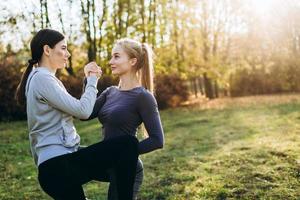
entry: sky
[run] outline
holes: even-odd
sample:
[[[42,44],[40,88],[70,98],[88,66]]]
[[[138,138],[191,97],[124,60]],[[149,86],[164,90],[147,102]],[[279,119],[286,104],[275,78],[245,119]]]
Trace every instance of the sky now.
[[[7,44],[11,44],[13,49],[16,50],[22,47],[24,43],[28,42],[32,35],[32,21],[35,16],[38,20],[40,17],[40,0],[0,0],[0,41],[5,47]],[[64,26],[66,30],[66,35],[76,35],[80,36],[74,41],[75,44],[79,44],[85,40],[84,36],[80,33],[81,23],[81,19],[80,0],[74,0],[71,6],[68,0],[52,0],[48,2],[49,16],[51,24],[51,28],[62,31],[58,16],[59,8],[62,10],[62,17],[64,22]],[[270,13],[270,9],[274,3],[280,1],[284,2],[286,0],[241,0],[244,1],[250,1],[253,7],[253,11],[262,18],[266,18],[267,14]],[[3,25],[9,18],[18,16],[22,16],[17,19],[17,26],[15,27]],[[243,27],[232,27],[232,30],[238,32],[243,31]],[[108,0],[109,7],[115,0]],[[295,0],[293,4],[299,4],[300,1]],[[100,16],[101,9],[96,10]],[[70,28],[71,24],[73,32],[71,34]],[[95,1],[98,5],[101,1]],[[99,8],[101,6],[95,5]]]

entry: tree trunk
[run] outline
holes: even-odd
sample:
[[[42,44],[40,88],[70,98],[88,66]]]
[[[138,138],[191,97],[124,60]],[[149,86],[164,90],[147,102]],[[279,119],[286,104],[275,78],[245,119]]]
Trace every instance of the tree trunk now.
[[[145,4],[144,0],[140,0],[141,6],[141,17],[142,21],[141,19],[142,25],[141,24],[142,28],[142,41],[143,43],[146,42],[146,37],[147,37],[146,33],[145,20]]]
[[[205,95],[204,94],[203,81],[201,77],[199,77],[197,78],[198,82],[198,85],[201,95]]]
[[[93,13],[90,13],[91,8],[90,10],[91,5],[90,2],[89,0],[87,2],[86,8],[85,8],[83,0],[81,0],[81,9],[84,21],[84,31],[86,35],[88,46],[88,53],[87,51],[88,57],[88,61],[94,61],[96,57],[96,52],[94,48],[95,41],[92,41],[95,39],[95,35],[92,40],[92,34],[91,30],[95,23],[93,9],[92,12]],[[93,24],[91,26],[90,17],[91,14],[93,18],[92,21]],[[92,1],[92,4],[95,2],[93,1]],[[93,8],[93,6],[95,5],[92,5],[92,10]]]
[[[41,28],[43,29],[48,27],[52,27],[51,26],[48,13],[48,7],[47,0],[40,0],[40,10],[41,14],[40,12],[41,16]]]
[[[153,13],[153,17],[152,32],[152,38],[151,43],[152,41],[152,47],[154,48],[156,45],[156,32],[157,22],[156,24],[157,16],[157,5],[156,0],[153,0],[154,8]]]
[[[198,94],[197,85],[197,79],[195,78],[192,79],[194,92],[196,98],[198,98]]]
[[[92,54],[92,56],[94,61],[96,60],[97,49],[96,38],[96,22],[95,17],[96,19],[95,12],[95,0],[92,0],[92,21],[93,33],[93,37],[91,46],[93,56]]]
[[[219,98],[219,89],[217,81],[215,81],[214,84],[214,88],[215,98]]]
[[[205,94],[207,98],[212,99],[214,98],[213,91],[212,82],[211,84],[211,80],[208,76],[207,78],[207,73],[203,73],[205,74],[203,76],[204,80]]]
[[[102,48],[103,36],[103,25],[107,17],[107,1],[105,0],[101,1],[103,2],[102,5],[103,5],[102,14],[101,18],[97,21],[99,21],[99,33],[100,37],[98,41],[98,49],[97,47],[99,62],[102,66],[102,63],[103,59],[101,54],[103,47]]]

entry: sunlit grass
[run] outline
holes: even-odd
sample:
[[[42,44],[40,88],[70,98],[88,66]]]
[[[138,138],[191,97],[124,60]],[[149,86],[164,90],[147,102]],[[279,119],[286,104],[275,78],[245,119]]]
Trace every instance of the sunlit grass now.
[[[299,199],[300,193],[300,100],[300,95],[280,95],[278,96],[263,96],[214,100],[209,102],[203,101],[191,107],[184,107],[161,112],[165,133],[166,141],[164,150],[141,156],[145,169],[145,177],[141,192],[140,199],[167,199],[171,200],[204,199]],[[0,181],[0,199],[49,199],[40,189],[36,180],[36,171],[29,153],[27,137],[26,122],[0,123],[0,168],[1,172]],[[82,137],[82,144],[90,144],[97,141],[101,138],[100,127],[97,120],[87,122],[75,121],[76,126]],[[88,199],[105,199],[107,183],[98,183],[94,182],[84,186]]]

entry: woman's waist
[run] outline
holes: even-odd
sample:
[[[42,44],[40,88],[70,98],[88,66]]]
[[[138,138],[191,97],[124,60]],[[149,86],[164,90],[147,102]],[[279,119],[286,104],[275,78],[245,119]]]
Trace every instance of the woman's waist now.
[[[66,147],[62,145],[56,144],[51,144],[53,145],[49,145],[41,147],[36,149],[37,156],[38,158],[37,165],[39,165],[45,161],[55,157],[69,153],[71,153],[77,151],[79,145],[76,145],[72,147]]]
[[[104,127],[102,129],[103,138],[106,139],[111,139],[119,136],[128,135],[136,136],[137,135],[137,131],[135,130],[130,130],[114,128]]]

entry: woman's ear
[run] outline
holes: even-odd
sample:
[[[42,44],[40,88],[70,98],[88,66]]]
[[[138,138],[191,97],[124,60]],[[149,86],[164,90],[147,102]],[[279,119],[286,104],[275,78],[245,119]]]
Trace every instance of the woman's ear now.
[[[43,47],[43,51],[46,56],[50,56],[50,52],[51,48],[47,45],[44,45]]]
[[[129,62],[130,62],[131,66],[135,66],[137,62],[137,58],[131,58]]]

